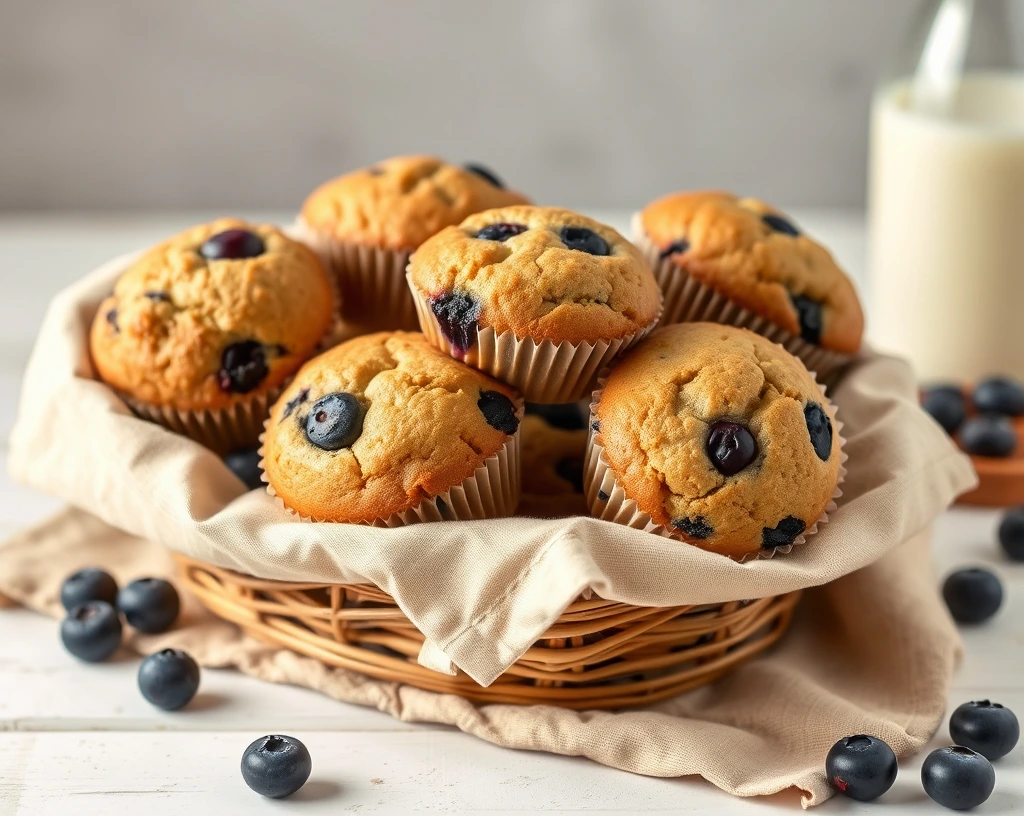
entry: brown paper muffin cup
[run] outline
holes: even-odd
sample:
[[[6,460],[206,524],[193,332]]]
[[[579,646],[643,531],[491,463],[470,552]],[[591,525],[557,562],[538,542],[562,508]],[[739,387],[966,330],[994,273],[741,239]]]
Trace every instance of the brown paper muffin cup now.
[[[420,329],[433,344],[456,359],[518,389],[526,401],[551,404],[578,401],[589,393],[598,374],[615,357],[638,342],[655,327],[657,320],[634,334],[618,339],[576,344],[518,337],[511,332],[496,333],[491,327],[477,328],[475,344],[463,354],[447,340],[430,306],[429,298],[417,290],[410,280],[409,284],[419,317]]]
[[[584,489],[591,516],[648,532],[694,546],[676,530],[655,523],[650,515],[639,508],[636,502],[628,496],[606,458],[599,432],[595,430],[597,423],[597,409],[607,372],[602,372],[598,390],[594,391],[591,405],[588,444],[584,465]],[[846,475],[845,461],[849,458],[845,451],[845,440],[841,433],[843,425],[837,415],[835,421],[835,436],[840,446],[840,464],[836,486],[831,498],[815,523],[791,544],[764,551],[750,553],[736,560],[744,562],[760,559],[771,559],[777,553],[788,553],[814,535],[820,526],[828,522],[830,514],[837,510],[837,501],[843,494],[841,487]],[[824,397],[826,388],[819,383]]]
[[[346,338],[382,330],[400,330],[415,331],[419,328],[414,304],[404,277],[413,249],[392,250],[354,243],[338,241],[315,230],[299,218],[288,230],[289,236],[304,243],[315,251],[330,272],[341,295],[340,313]]]
[[[220,454],[224,454],[238,449],[256,447],[271,407],[283,391],[286,383],[265,392],[256,394],[242,401],[222,409],[212,410],[190,411],[148,404],[119,392],[119,395],[137,416],[156,423],[174,432],[192,439]]]
[[[782,346],[792,354],[802,360],[809,370],[816,372],[825,379],[836,369],[850,362],[854,357],[823,348],[808,342],[749,310],[742,307],[690,275],[668,258],[662,258],[659,248],[644,234],[638,214],[633,217],[633,241],[648,262],[663,294],[664,308],[659,325],[703,321],[730,325],[751,330]]]
[[[390,528],[425,522],[500,518],[514,515],[520,496],[520,429],[496,453],[486,458],[472,475],[459,484],[436,496],[423,500],[413,508],[393,514],[386,518],[378,518],[354,523],[383,528]],[[263,464],[264,450],[262,433],[259,448],[261,477],[267,487],[267,491],[285,510],[302,521],[325,523],[344,523],[304,515],[289,507],[270,484]]]

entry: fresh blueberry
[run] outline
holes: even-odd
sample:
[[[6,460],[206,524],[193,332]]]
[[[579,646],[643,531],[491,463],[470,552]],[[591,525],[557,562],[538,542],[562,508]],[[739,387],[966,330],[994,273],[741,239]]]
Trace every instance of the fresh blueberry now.
[[[985,622],[997,613],[1003,601],[1003,588],[997,576],[983,568],[969,568],[956,571],[949,575],[943,586],[943,596],[953,618],[960,623],[975,624]]]
[[[1020,505],[1007,511],[1000,523],[998,530],[999,541],[1004,551],[1011,560],[1018,561],[1024,561],[1024,505]]]
[[[583,227],[566,226],[561,230],[560,237],[562,242],[568,249],[580,251],[597,256],[606,256],[610,254],[610,249],[606,240],[590,229]]]
[[[195,660],[184,651],[173,649],[165,649],[148,656],[142,661],[138,673],[138,686],[144,698],[156,707],[170,711],[182,708],[192,700],[198,690],[200,679],[200,669]]]
[[[960,439],[963,449],[973,455],[993,457],[1009,457],[1016,448],[1017,438],[1013,424],[1005,416],[985,414],[967,419],[962,426],[960,433]]]
[[[270,798],[284,798],[298,791],[309,778],[312,768],[311,757],[305,745],[297,739],[289,736],[269,735],[252,742],[244,752],[241,763],[241,770],[244,781],[253,791]]]
[[[948,808],[958,810],[968,810],[985,802],[992,793],[995,783],[995,773],[990,762],[982,755],[962,746],[952,746],[935,750],[926,757],[921,772],[922,784],[927,795],[937,803]]]
[[[527,403],[525,411],[529,415],[537,415],[543,418],[546,423],[552,427],[569,430],[576,430],[585,428],[584,415],[577,403],[557,404],[549,404]]]
[[[74,573],[67,578],[62,585],[60,592],[61,602],[65,610],[69,611],[73,608],[89,601],[103,601],[112,606],[116,604],[118,585],[112,576],[104,570],[97,568],[85,568]]]
[[[1019,723],[1013,712],[1000,704],[985,700],[963,703],[952,713],[949,724],[950,735],[956,743],[979,753],[991,761],[1006,756],[1016,745],[1020,735]]]
[[[260,464],[261,458],[256,448],[247,448],[233,451],[224,456],[223,460],[226,466],[251,490],[263,487]]]
[[[705,517],[700,516],[676,519],[671,521],[671,525],[688,537],[695,540],[703,540],[709,538],[714,532],[713,528]]]
[[[222,352],[221,367],[217,374],[219,386],[224,392],[246,394],[257,388],[269,372],[264,348],[258,341],[246,340],[228,345]]]
[[[793,237],[798,237],[801,233],[791,222],[779,215],[770,213],[766,213],[762,217],[763,222],[773,230]]]
[[[516,408],[513,402],[502,393],[494,391],[482,391],[478,400],[478,407],[489,425],[507,435],[514,435],[518,428],[520,420],[516,414]]]
[[[685,239],[680,239],[670,244],[661,251],[659,257],[663,259],[676,254],[681,254],[687,252],[690,247],[690,243]]]
[[[804,521],[792,516],[788,516],[780,521],[774,528],[764,527],[762,531],[762,549],[768,550],[793,544],[796,539],[805,531],[806,525]]]
[[[117,308],[112,308],[106,312],[105,318],[115,334],[119,334],[118,313]]]
[[[569,457],[559,461],[556,465],[555,469],[558,475],[572,486],[575,493],[584,493],[583,482],[583,462],[581,458],[575,457]]]
[[[247,230],[235,228],[223,231],[209,238],[200,248],[199,253],[208,260],[252,258],[261,255],[265,250],[264,242],[259,236]]]
[[[1018,381],[1003,377],[991,377],[980,382],[974,390],[972,397],[974,405],[979,413],[988,413],[1012,416],[1019,416],[1024,415],[1024,386]]]
[[[74,607],[63,621],[60,628],[61,639],[66,649],[77,658],[89,662],[99,662],[105,660],[116,652],[121,644],[122,634],[122,624],[114,608],[106,601],[92,600]]]
[[[444,336],[459,353],[464,354],[476,343],[478,326],[477,321],[481,312],[481,305],[468,294],[459,292],[448,292],[431,299],[430,305]]]
[[[898,768],[896,756],[890,746],[878,738],[866,735],[857,735],[840,739],[828,752],[825,763],[826,773],[830,783],[835,789],[849,797],[859,801],[872,801],[888,791],[896,779]]]
[[[351,394],[342,392],[325,395],[313,405],[305,421],[305,435],[310,443],[324,450],[334,451],[351,446],[359,437],[362,432],[364,413],[363,407],[357,398]]]
[[[503,242],[512,237],[526,232],[529,228],[524,225],[511,223],[499,223],[486,226],[477,233],[476,239]]]
[[[795,295],[791,294],[790,299],[797,313],[800,330],[800,335],[803,340],[816,346],[820,343],[823,327],[822,303],[805,295]]]
[[[165,580],[154,578],[143,578],[130,583],[119,592],[117,603],[118,608],[130,626],[145,634],[157,634],[169,630],[177,618],[180,610],[180,600],[175,587]]]
[[[816,403],[808,403],[804,410],[805,422],[813,449],[821,461],[828,461],[831,454],[833,441],[833,430],[830,418],[821,406]]]
[[[711,424],[706,446],[706,453],[716,470],[726,476],[734,476],[752,463],[758,454],[758,446],[752,434],[746,427],[732,421],[718,421]]]
[[[148,299],[155,302],[170,302],[171,298],[167,292],[158,290],[152,290],[144,292],[144,296]]]
[[[505,186],[501,180],[494,172],[482,165],[477,163],[467,163],[463,165],[464,169],[484,179],[497,188],[504,188]]]
[[[937,385],[925,390],[922,400],[922,408],[935,419],[946,432],[952,435],[960,428],[966,417],[966,402],[962,391],[958,386],[944,385]]]

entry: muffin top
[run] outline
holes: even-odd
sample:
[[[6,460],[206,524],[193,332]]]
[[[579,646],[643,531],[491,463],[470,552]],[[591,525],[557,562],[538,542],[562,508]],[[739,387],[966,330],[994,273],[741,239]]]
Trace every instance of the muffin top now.
[[[125,271],[115,285],[114,294],[103,301],[93,321],[90,340],[93,361],[101,379],[140,402],[186,410],[217,410],[279,385],[308,358],[333,323],[333,297],[327,274],[315,254],[271,226],[250,224],[234,219],[222,219],[190,229],[145,252]]]
[[[577,515],[589,515],[583,489],[583,471],[587,440],[587,434],[581,418],[579,426],[571,429],[552,425],[541,415],[529,414],[523,418],[520,455],[522,464],[522,492],[517,515],[544,518],[556,518]]]
[[[410,284],[427,298],[446,337],[457,350],[466,351],[475,339],[477,327],[492,327],[496,333],[511,332],[518,337],[574,343],[616,339],[631,335],[655,321],[662,303],[656,280],[638,250],[614,229],[566,209],[516,206],[484,211],[438,233],[414,252],[409,269]]]
[[[705,323],[664,326],[628,353],[611,371],[597,406],[597,440],[605,449],[605,457],[626,493],[655,523],[671,528],[677,537],[705,549],[736,558],[790,544],[815,524],[833,496],[840,470],[840,442],[835,433],[835,411],[802,363],[779,346],[747,330]]]
[[[851,354],[858,352],[864,327],[863,313],[854,287],[826,249],[802,233],[788,218],[763,202],[722,192],[704,191],[670,195],[651,203],[639,213],[637,230],[654,244],[661,256],[732,301],[806,341],[840,353]]]
[[[429,156],[408,156],[393,158],[328,181],[315,190],[302,205],[301,216],[308,226],[337,240],[394,250],[412,250],[444,227],[458,223],[471,214],[482,210],[527,202],[525,197],[504,187],[493,173],[475,165],[455,166]]]
[[[354,338],[314,358],[303,367],[272,409],[264,439],[263,464],[270,485],[286,506],[304,516],[323,521],[370,522],[404,511],[463,482],[490,456],[498,452],[518,429],[522,412],[515,391],[438,351],[420,333],[384,332]]]

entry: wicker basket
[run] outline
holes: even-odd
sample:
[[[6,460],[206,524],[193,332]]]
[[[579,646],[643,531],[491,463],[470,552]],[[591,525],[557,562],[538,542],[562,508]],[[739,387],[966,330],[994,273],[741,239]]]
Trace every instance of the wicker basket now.
[[[677,607],[638,607],[596,598],[575,600],[541,639],[489,687],[483,687],[461,672],[452,676],[427,669],[415,662],[424,639],[387,593],[369,584],[336,585],[291,583],[253,578],[177,555],[185,587],[217,616],[237,624],[251,636],[314,658],[333,666],[439,693],[451,693],[477,702],[516,704],[552,704],[575,709],[612,709],[652,703],[708,683],[774,644],[786,630],[801,592],[752,601]]]

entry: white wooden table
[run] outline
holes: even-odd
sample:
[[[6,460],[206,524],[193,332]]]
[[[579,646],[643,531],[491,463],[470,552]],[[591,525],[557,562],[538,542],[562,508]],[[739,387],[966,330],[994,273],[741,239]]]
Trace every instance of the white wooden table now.
[[[147,705],[135,689],[135,660],[84,667],[59,646],[56,623],[20,609],[0,611],[0,814],[125,814],[282,812],[298,807],[301,813],[406,813],[410,812],[612,814],[704,812],[792,812],[799,808],[799,796],[790,792],[758,800],[733,799],[700,780],[645,778],[598,766],[586,760],[504,750],[445,727],[406,725],[378,712],[340,703],[306,690],[265,684],[232,672],[204,670],[201,704],[181,713],[164,714]],[[153,217],[0,217],[3,297],[0,301],[0,439],[6,440],[14,415],[19,376],[48,299],[59,288],[115,254],[146,245],[209,215],[193,213]],[[988,696],[1024,714],[1024,567],[1002,559],[994,538],[997,512],[954,510],[939,520],[934,549],[940,575],[964,564],[989,564],[1004,579],[1009,601],[991,624],[965,632],[966,658],[957,675],[949,706]],[[252,739],[274,731],[298,736],[309,746],[315,767],[309,784],[291,800],[273,803],[247,790],[239,773],[240,754]],[[858,212],[795,212],[808,231],[819,236],[858,278],[864,264],[864,221]],[[870,807],[839,797],[822,806],[821,813],[868,812],[881,816],[938,811],[920,790],[920,756],[904,764],[895,787]],[[55,510],[56,501],[10,483],[5,470],[0,479],[0,537]],[[978,813],[1003,813],[1018,809],[1024,789],[1024,749],[1020,746],[997,764],[997,791]],[[605,219],[624,227],[625,214],[616,212]],[[931,747],[949,743],[943,726]]]

